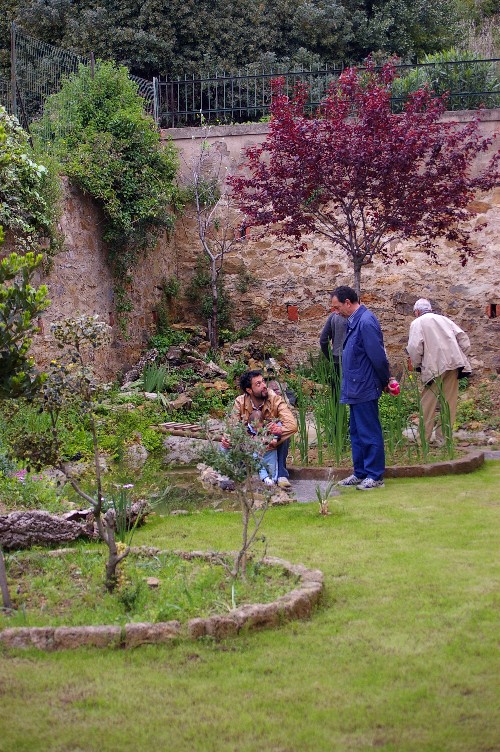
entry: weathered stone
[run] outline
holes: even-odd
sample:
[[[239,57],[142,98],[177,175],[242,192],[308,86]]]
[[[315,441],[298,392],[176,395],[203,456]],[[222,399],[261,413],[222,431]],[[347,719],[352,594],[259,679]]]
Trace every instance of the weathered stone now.
[[[84,646],[101,648],[119,646],[121,637],[121,631],[120,626],[106,625],[104,626],[59,627],[54,629],[53,649],[73,649]]]
[[[169,622],[149,623],[130,623],[125,626],[125,645],[127,648],[134,647],[147,643],[151,644],[164,643],[168,642],[175,638],[179,637],[181,632],[181,625],[179,621],[174,620]]]
[[[203,637],[207,635],[207,620],[202,618],[196,618],[189,620],[187,628],[188,635],[190,639],[197,639]]]
[[[201,439],[196,439],[174,436],[168,436],[164,441],[163,445],[166,452],[166,458],[169,463],[190,464],[198,461],[200,453],[204,448],[208,447],[209,441]]]
[[[145,463],[149,455],[147,449],[141,444],[133,444],[125,448],[124,459],[127,466],[133,469],[142,467]]]
[[[277,601],[267,604],[254,604],[242,607],[231,613],[237,619],[241,626],[250,629],[262,628],[276,626],[279,624],[281,616],[281,610]]]
[[[54,635],[55,629],[52,627],[28,627],[24,628],[9,628],[5,629],[0,632],[0,641],[5,647],[12,648],[26,648],[35,647],[41,650],[52,650],[54,647]]]
[[[177,398],[173,400],[168,402],[168,407],[172,410],[176,410],[187,409],[192,406],[193,401],[187,394],[181,393]]]
[[[206,619],[206,634],[220,640],[237,634],[239,629],[238,621],[230,616],[214,616]]]

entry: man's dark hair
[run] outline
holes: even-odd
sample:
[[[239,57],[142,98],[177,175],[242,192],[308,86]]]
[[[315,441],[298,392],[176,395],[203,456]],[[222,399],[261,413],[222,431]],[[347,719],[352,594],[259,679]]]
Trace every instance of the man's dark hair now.
[[[251,388],[252,384],[252,379],[258,376],[262,376],[262,371],[258,370],[251,370],[241,374],[239,382],[240,388],[243,393],[245,393],[247,388]]]
[[[332,297],[336,297],[340,303],[345,303],[348,299],[351,303],[355,303],[359,302],[358,296],[354,289],[348,286],[340,286],[335,289],[332,294]]]

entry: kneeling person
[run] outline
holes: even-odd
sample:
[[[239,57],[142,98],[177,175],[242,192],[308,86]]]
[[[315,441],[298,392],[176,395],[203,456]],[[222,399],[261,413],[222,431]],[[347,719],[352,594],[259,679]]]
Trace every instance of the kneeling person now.
[[[286,488],[290,486],[286,464],[290,436],[297,432],[297,422],[285,400],[275,392],[267,387],[265,380],[260,370],[252,370],[244,373],[240,378],[240,386],[242,393],[235,401],[229,420],[244,422],[248,426],[250,419],[250,415],[256,411],[260,412],[261,418],[260,422],[265,425],[268,431],[275,436],[277,460],[277,482],[279,486]],[[230,444],[224,436],[220,444],[224,448],[229,448]]]

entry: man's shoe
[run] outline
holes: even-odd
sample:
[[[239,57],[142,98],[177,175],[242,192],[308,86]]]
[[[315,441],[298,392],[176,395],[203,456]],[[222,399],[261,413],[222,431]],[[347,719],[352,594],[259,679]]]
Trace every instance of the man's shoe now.
[[[339,486],[344,487],[353,486],[357,486],[363,481],[359,478],[353,474],[344,479],[339,481],[336,485]]]
[[[371,478],[367,477],[356,486],[357,490],[371,490],[376,488],[380,488],[384,487],[384,481],[382,480],[377,481]]]
[[[292,487],[291,483],[290,482],[287,477],[279,477],[277,481],[278,488],[279,487],[285,489],[291,489]]]

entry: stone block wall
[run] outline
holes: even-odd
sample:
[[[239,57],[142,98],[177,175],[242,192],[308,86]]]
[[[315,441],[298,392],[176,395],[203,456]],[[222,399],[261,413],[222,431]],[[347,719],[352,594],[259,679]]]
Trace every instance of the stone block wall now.
[[[53,355],[54,349],[49,330],[51,321],[76,312],[97,314],[113,326],[113,339],[109,348],[98,355],[96,369],[102,379],[110,380],[137,361],[155,327],[155,309],[160,297],[162,278],[178,278],[184,291],[192,278],[200,249],[194,213],[189,208],[178,220],[171,236],[164,234],[136,270],[129,292],[134,308],[129,325],[128,338],[122,337],[116,322],[112,280],[101,235],[102,216],[90,199],[66,184],[61,228],[66,242],[46,280],[52,305],[41,319],[42,332],[35,339],[34,354],[42,365]],[[396,372],[405,360],[404,350],[414,302],[418,297],[429,297],[437,311],[453,318],[470,335],[477,366],[500,372],[500,262],[500,186],[486,194],[478,195],[472,205],[476,213],[471,227],[485,226],[475,237],[476,255],[464,268],[446,242],[440,246],[437,265],[430,262],[424,253],[416,251],[409,241],[402,248],[406,264],[386,266],[377,260],[362,269],[362,299],[381,320],[389,356]],[[353,274],[345,255],[320,236],[306,238],[305,252],[297,257],[291,248],[251,230],[225,260],[225,279],[231,294],[233,326],[240,328],[257,316],[262,322],[252,336],[258,342],[282,347],[291,365],[305,359],[309,351],[318,352],[318,336],[329,309],[329,292],[339,284],[352,284]],[[214,145],[229,175],[242,163],[242,149],[265,139],[267,124],[250,125],[215,127],[206,132],[199,129],[174,129],[162,132],[163,138],[172,138],[180,151],[183,179],[189,180],[189,164],[198,151],[201,137]],[[191,299],[183,294],[176,303],[178,321],[196,322]],[[482,114],[482,132],[488,136],[498,132],[500,109]],[[467,121],[473,113],[451,113],[446,117]],[[235,227],[242,218],[235,216]]]

